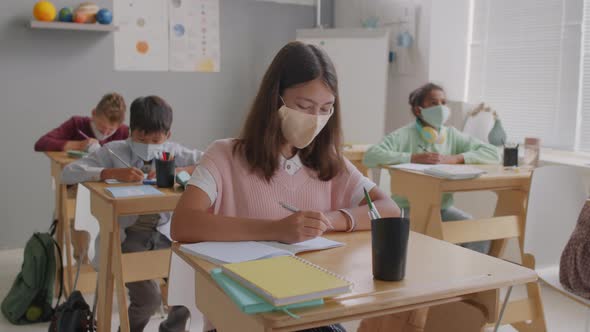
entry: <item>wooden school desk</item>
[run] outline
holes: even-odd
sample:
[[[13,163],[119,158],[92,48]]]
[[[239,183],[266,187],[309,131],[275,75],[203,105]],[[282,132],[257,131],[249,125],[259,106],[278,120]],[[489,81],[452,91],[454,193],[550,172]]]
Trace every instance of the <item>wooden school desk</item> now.
[[[362,164],[364,156],[370,145],[345,145],[342,150],[344,157],[348,159],[364,176],[369,176],[368,172],[368,168]]]
[[[75,269],[72,263],[72,255],[71,244],[72,246],[71,221],[75,215],[76,197],[68,192],[67,186],[61,182],[61,174],[65,166],[78,159],[69,157],[66,152],[58,151],[44,153],[51,161],[51,175],[53,179],[55,194],[55,217],[58,221],[56,227],[56,240],[62,249],[65,258],[64,279],[64,286],[66,294],[69,294],[73,286],[73,281],[75,273]],[[96,273],[90,265],[83,264],[81,268],[77,289],[83,293],[94,292],[96,281]]]
[[[301,254],[303,258],[344,277],[354,283],[353,292],[327,300],[324,306],[292,311],[301,318],[294,319],[285,314],[276,312],[254,315],[245,315],[217,285],[208,274],[216,265],[180,251],[178,243],[173,246],[174,253],[178,255],[195,269],[195,287],[196,305],[220,332],[231,331],[293,331],[342,322],[385,315],[452,302],[469,301],[483,309],[487,322],[494,322],[498,314],[499,288],[532,282],[537,279],[535,272],[517,265],[484,255],[413,232],[410,237],[405,280],[401,282],[386,282],[373,280],[371,261],[371,237],[369,231],[360,232],[327,234],[326,238],[346,243],[344,247]]]
[[[525,226],[527,201],[532,173],[530,169],[506,169],[499,165],[476,166],[488,172],[478,178],[466,180],[449,180],[433,177],[420,172],[396,169],[389,166],[383,166],[390,172],[392,193],[406,197],[410,205],[411,230],[453,243],[461,243],[488,240],[492,240],[491,256],[502,257],[508,239],[517,238],[520,245],[523,264],[530,268],[534,268],[534,258],[522,252]],[[471,191],[495,191],[498,197],[494,217],[489,219],[448,222],[443,223],[441,217],[441,194],[447,192],[468,192]],[[539,286],[536,282],[527,284],[528,299],[512,302],[508,306],[502,324],[511,324],[520,331],[545,331],[545,324]],[[532,321],[532,324],[524,324],[523,321]]]
[[[176,187],[168,189],[158,188],[165,195],[140,197],[114,198],[105,191],[106,187],[135,185],[130,183],[122,184],[108,184],[101,182],[87,182],[82,184],[88,188],[91,194],[91,213],[99,221],[100,227],[99,239],[100,243],[99,256],[97,321],[98,331],[109,332],[111,328],[112,305],[114,286],[116,286],[121,330],[123,332],[129,332],[129,320],[128,315],[125,283],[130,282],[166,278],[168,277],[170,260],[170,249],[166,249],[122,254],[118,218],[127,215],[139,215],[173,211],[182,193],[182,189]]]

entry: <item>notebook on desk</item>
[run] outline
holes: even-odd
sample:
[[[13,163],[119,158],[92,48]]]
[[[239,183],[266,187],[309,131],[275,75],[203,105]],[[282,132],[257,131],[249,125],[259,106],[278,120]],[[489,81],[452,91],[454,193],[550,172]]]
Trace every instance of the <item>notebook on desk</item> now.
[[[281,256],[266,259],[221,265],[223,273],[275,306],[281,306],[334,296],[350,292],[353,284],[339,276],[301,258],[293,256]]]
[[[105,188],[105,191],[115,198],[141,197],[144,196],[152,196],[163,195],[163,193],[155,188],[151,186],[147,185],[140,185],[136,186],[127,186],[109,187]]]
[[[273,257],[280,256],[291,256],[301,252],[334,248],[342,246],[345,244],[320,237],[314,239],[293,244],[285,244],[277,242],[267,241],[258,242],[254,241],[228,242],[204,242],[181,245],[180,248],[182,251],[217,264],[235,263]]]
[[[475,167],[467,165],[446,165],[448,164],[435,165],[421,164],[407,163],[405,164],[392,165],[391,168],[420,172],[429,175],[441,178],[453,180],[459,180],[476,178],[487,172]]]
[[[467,165],[435,165],[424,170],[424,173],[433,176],[446,179],[455,180],[459,180],[476,178],[487,172],[478,168]]]
[[[247,314],[253,314],[274,311],[285,311],[291,309],[304,308],[322,305],[324,303],[323,299],[317,299],[280,307],[276,307],[240,284],[224,274],[220,268],[217,268],[212,270],[210,274],[215,281],[232,300],[238,307],[241,311]],[[287,312],[289,315],[293,315],[291,313]]]

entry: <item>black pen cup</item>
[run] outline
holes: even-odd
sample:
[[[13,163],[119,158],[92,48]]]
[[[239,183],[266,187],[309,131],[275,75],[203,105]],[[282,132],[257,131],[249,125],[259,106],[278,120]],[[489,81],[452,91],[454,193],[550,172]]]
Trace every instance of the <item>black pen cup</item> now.
[[[518,165],[518,145],[511,147],[504,146],[504,152],[503,163],[504,167],[517,167]]]
[[[404,279],[405,273],[409,234],[410,228],[409,219],[396,217],[398,218],[385,218],[375,219],[371,221],[372,245],[372,265],[373,275],[375,279],[387,281],[399,281]]]
[[[168,160],[156,159],[155,163],[156,169],[156,183],[158,187],[165,188],[170,188],[174,186],[175,180],[175,160]]]

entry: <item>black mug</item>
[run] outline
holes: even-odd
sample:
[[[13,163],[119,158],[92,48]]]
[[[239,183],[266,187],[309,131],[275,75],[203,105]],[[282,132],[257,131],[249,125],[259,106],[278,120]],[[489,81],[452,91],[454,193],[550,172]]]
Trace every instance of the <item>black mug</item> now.
[[[398,218],[383,218],[371,220],[372,248],[372,263],[373,275],[375,279],[387,281],[399,281],[404,279],[406,263],[409,234],[410,228],[409,219],[396,217]]]
[[[175,160],[168,160],[156,159],[155,163],[156,167],[156,183],[158,187],[165,188],[170,188],[174,186],[175,180]]]
[[[510,147],[504,146],[504,156],[503,163],[504,167],[517,167],[518,165],[518,145],[514,146]]]

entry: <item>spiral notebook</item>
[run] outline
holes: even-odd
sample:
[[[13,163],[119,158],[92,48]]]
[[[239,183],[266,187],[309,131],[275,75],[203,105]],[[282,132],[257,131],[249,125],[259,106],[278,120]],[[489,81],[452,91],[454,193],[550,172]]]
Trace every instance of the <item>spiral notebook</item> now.
[[[352,288],[352,283],[341,277],[299,257],[291,256],[281,256],[266,259],[221,265],[222,272],[275,306],[281,306],[334,296],[350,292]]]
[[[319,306],[324,304],[323,299],[317,299],[280,307],[276,307],[269,303],[261,297],[238,283],[224,274],[220,268],[215,268],[210,273],[212,277],[215,281],[233,301],[241,311],[247,314],[254,314],[275,311],[282,311],[291,316],[296,316],[288,310]]]

